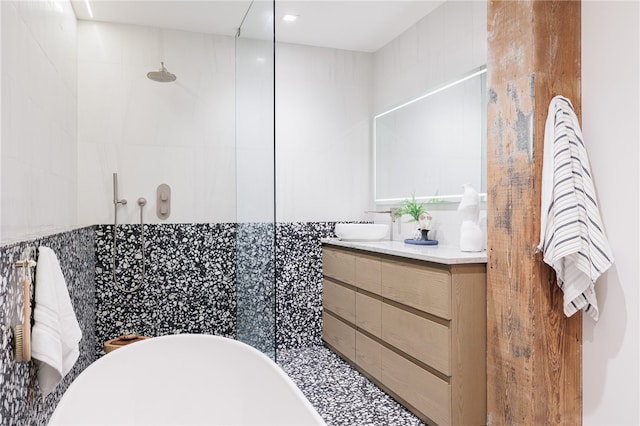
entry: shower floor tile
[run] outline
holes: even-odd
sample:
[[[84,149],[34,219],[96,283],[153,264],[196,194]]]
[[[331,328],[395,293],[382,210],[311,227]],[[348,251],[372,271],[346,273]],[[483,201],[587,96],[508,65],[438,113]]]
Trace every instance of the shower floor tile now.
[[[317,410],[328,426],[422,426],[423,422],[399,404],[383,391],[323,345],[308,348],[278,350],[278,363],[292,379]]]

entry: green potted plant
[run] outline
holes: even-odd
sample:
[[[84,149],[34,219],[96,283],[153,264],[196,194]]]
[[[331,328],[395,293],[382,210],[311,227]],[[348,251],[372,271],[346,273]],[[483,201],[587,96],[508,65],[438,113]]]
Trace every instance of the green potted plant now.
[[[418,223],[414,237],[417,240],[428,240],[428,232],[432,217],[426,209],[423,203],[418,203],[415,197],[415,193],[412,193],[410,199],[406,199],[401,203],[400,208],[397,212],[398,216],[407,215],[413,218],[409,221]]]

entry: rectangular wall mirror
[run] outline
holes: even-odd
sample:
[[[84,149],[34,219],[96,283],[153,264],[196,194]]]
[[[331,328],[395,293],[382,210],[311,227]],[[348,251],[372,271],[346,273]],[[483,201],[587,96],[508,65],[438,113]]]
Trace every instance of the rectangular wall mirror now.
[[[375,116],[373,121],[374,165],[374,199],[377,204],[392,204],[400,202],[414,194],[418,200],[430,202],[454,202],[460,200],[463,184],[470,183],[484,198],[486,191],[486,68],[484,66],[403,104]]]

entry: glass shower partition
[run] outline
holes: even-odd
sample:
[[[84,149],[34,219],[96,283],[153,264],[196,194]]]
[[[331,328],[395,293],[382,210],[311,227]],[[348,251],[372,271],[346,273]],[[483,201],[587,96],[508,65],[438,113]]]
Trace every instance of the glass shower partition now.
[[[274,88],[274,2],[254,1],[249,8],[236,37],[236,217],[237,223],[236,246],[237,316],[237,338],[260,350],[272,358],[276,358],[276,297],[275,274],[275,166],[274,105],[275,99]]]

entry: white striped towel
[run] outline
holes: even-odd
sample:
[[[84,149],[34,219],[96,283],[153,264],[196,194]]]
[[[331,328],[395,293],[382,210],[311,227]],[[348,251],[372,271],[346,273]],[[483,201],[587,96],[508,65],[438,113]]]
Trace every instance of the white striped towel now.
[[[596,200],[596,196],[588,158],[578,120],[571,103],[567,98],[556,96],[551,101],[545,128],[542,182],[541,217],[540,242],[538,247],[543,253],[544,261],[555,269],[558,286],[564,291],[564,314],[569,317],[582,308],[597,322],[599,315],[594,285],[599,276],[611,266],[613,261],[610,247],[605,235]]]

